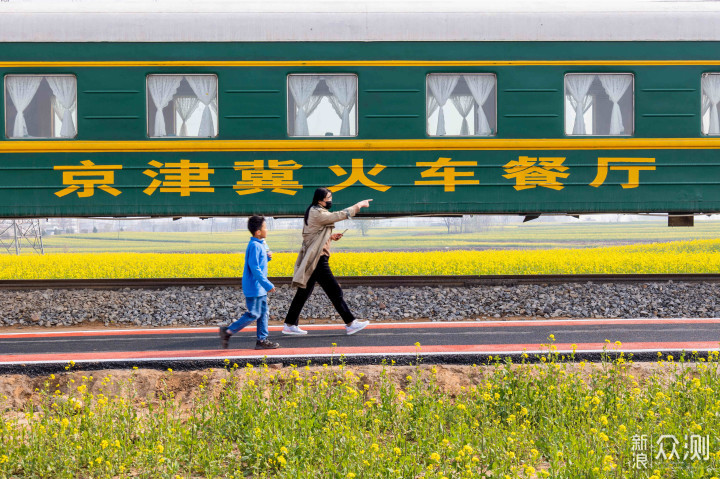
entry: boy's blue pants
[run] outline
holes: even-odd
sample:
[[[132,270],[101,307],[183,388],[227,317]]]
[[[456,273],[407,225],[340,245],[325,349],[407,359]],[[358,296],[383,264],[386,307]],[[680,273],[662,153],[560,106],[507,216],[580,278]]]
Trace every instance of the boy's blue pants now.
[[[267,338],[269,334],[268,329],[268,309],[267,296],[260,296],[258,297],[246,297],[247,312],[242,315],[238,320],[234,322],[228,327],[227,332],[231,334],[235,334],[253,321],[257,321],[257,340],[263,340]]]

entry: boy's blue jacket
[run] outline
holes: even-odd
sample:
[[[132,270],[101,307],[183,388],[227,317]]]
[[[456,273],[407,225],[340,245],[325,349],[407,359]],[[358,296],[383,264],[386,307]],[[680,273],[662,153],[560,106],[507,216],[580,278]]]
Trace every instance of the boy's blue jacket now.
[[[273,284],[267,279],[268,269],[268,257],[266,251],[264,240],[260,240],[252,237],[249,242],[246,249],[244,269],[242,279],[242,284],[243,292],[246,297],[255,297],[266,296],[267,292],[274,288]]]

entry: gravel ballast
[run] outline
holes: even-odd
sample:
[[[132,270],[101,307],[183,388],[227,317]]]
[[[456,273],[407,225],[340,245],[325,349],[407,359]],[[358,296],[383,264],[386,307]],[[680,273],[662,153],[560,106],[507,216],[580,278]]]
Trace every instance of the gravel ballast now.
[[[720,283],[657,282],[653,283],[619,283],[461,287],[383,288],[360,287],[344,289],[345,298],[356,317],[379,321],[414,319],[446,321],[526,317],[547,318],[653,318],[720,317]],[[106,290],[44,290],[0,291],[0,326],[72,326],[93,323],[134,326],[207,325],[225,324],[245,312],[244,297],[240,289],[225,287],[210,288],[201,286],[173,288],[160,290],[138,289]],[[317,319],[341,320],[320,288],[316,289],[303,310],[303,318],[307,323]],[[283,285],[269,299],[271,319],[283,319],[296,290]]]

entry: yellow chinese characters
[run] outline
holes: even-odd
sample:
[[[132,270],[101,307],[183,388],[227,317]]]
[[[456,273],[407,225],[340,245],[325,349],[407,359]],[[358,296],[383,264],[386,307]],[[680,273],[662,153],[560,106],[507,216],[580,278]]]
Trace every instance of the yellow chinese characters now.
[[[655,158],[615,158],[599,157],[597,175],[590,186],[597,187],[601,186],[606,180],[608,173],[608,169],[614,171],[619,171],[624,170],[628,172],[628,182],[621,185],[623,189],[634,188],[639,187],[639,173],[641,170],[648,171],[656,170],[655,162]],[[623,165],[609,166],[610,163],[631,163]],[[649,164],[653,164],[651,167]]]
[[[301,165],[291,160],[286,161],[274,160],[268,160],[268,169],[264,169],[264,160],[253,160],[255,161],[235,162],[234,167],[235,171],[241,171],[241,180],[236,183],[233,187],[238,195],[244,195],[262,192],[263,190],[268,189],[275,193],[279,193],[289,195],[295,195],[299,189],[303,188],[298,182],[293,180],[293,171],[301,168]]]
[[[475,172],[457,172],[455,167],[466,167],[477,166],[477,161],[454,161],[450,158],[440,157],[436,162],[417,162],[416,166],[429,168],[421,173],[421,178],[440,178],[435,180],[419,180],[415,181],[415,185],[435,185],[444,186],[444,191],[455,191],[455,185],[479,185],[479,180],[458,180],[457,177],[473,177]]]
[[[123,165],[95,165],[91,160],[85,160],[80,162],[82,166],[54,166],[54,170],[58,170],[63,171],[63,185],[68,185],[65,189],[55,192],[55,196],[62,197],[74,192],[82,188],[82,190],[77,192],[78,197],[84,198],[93,196],[95,191],[95,186],[113,196],[118,196],[122,192],[112,186],[115,180],[115,170],[121,170]]]
[[[182,159],[176,163],[167,163],[163,164],[157,161],[151,161],[147,164],[159,169],[159,172],[149,169],[144,171],[144,174],[154,179],[147,188],[143,190],[145,194],[152,195],[159,187],[161,192],[171,192],[180,193],[181,196],[189,196],[191,192],[214,192],[214,188],[210,186],[209,175],[214,173],[214,169],[209,169],[207,163],[192,163],[186,159]],[[156,179],[160,175],[164,175],[164,180]]]
[[[367,175],[374,176],[378,174],[385,169],[385,166],[377,164],[365,175],[363,163],[365,161],[361,158],[359,159],[352,159],[352,170],[348,178],[339,184],[329,188],[329,191],[336,192],[353,185],[358,182],[369,188],[382,192],[389,190],[390,186],[383,185],[375,182],[368,178]],[[347,171],[339,165],[334,165],[329,167],[337,176],[348,175]]]
[[[542,157],[538,158],[525,156],[520,156],[518,160],[511,161],[503,166],[507,174],[502,177],[509,179],[513,178],[517,181],[514,187],[518,191],[539,186],[556,190],[561,190],[565,186],[558,182],[558,178],[567,178],[570,173],[563,173],[569,168],[562,165],[565,159],[564,157]]]

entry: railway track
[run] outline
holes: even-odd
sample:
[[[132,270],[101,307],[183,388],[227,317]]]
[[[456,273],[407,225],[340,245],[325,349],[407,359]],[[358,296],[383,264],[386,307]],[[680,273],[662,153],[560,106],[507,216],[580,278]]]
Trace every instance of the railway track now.
[[[552,284],[593,282],[598,283],[611,283],[674,282],[720,282],[720,274],[616,274],[614,275],[498,275],[476,276],[467,275],[453,276],[337,276],[338,280],[343,287],[458,287],[485,286],[510,286],[524,284]],[[224,278],[152,278],[130,279],[63,279],[41,280],[0,280],[0,290],[76,289],[162,289],[172,287],[241,287],[241,277],[228,277]],[[291,284],[291,277],[270,277],[271,282],[279,286]]]

